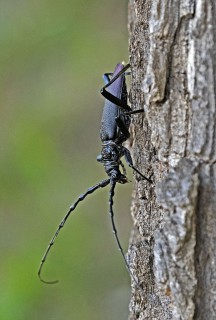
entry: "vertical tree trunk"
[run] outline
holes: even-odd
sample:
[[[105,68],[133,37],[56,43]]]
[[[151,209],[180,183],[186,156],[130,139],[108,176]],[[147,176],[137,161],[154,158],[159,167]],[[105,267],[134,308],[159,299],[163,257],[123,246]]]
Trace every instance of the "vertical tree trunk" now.
[[[133,122],[133,145],[135,165],[147,176],[153,174],[154,186],[136,176],[132,213],[134,221],[134,227],[131,237],[131,243],[128,254],[128,258],[132,272],[143,288],[143,293],[133,283],[129,319],[188,319],[216,320],[216,141],[215,136],[216,48],[215,44],[216,34],[216,13],[214,0],[130,0],[129,7],[130,52],[131,58],[132,80],[131,102],[134,109],[144,108],[144,116],[136,115]]]

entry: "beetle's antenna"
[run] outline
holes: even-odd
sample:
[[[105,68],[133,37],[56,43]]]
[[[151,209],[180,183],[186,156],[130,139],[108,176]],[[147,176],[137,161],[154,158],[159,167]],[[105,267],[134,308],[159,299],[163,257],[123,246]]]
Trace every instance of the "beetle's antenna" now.
[[[135,278],[130,269],[130,267],[127,260],[120,242],[115,225],[114,219],[113,204],[114,192],[116,184],[116,182],[111,180],[110,179],[111,189],[110,187],[109,198],[109,212],[111,219],[113,233],[115,237],[117,244],[123,258],[127,269],[130,275],[138,288],[142,291],[144,290],[142,288]]]
[[[83,201],[86,197],[87,195],[91,194],[95,191],[100,188],[102,188],[108,185],[110,181],[110,179],[105,179],[107,180],[103,180],[94,186],[91,187],[87,189],[87,191],[83,194],[81,194],[74,204],[69,208],[69,210],[65,216],[62,220],[58,227],[45,252],[41,261],[38,272],[38,276],[41,281],[47,284],[54,284],[58,282],[58,280],[52,281],[46,281],[42,279],[41,274],[42,269],[45,262],[50,251],[50,250],[54,243],[60,231],[63,227],[66,221],[70,215],[72,211],[74,211],[77,206],[79,202]]]

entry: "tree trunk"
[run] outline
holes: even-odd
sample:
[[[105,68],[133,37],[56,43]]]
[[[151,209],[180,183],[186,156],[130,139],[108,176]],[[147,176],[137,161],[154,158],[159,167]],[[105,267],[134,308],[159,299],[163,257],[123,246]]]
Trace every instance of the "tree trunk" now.
[[[216,13],[214,0],[130,0],[129,7],[130,55],[132,75],[132,87],[130,99],[133,109],[144,108],[144,116],[133,115],[133,148],[135,166],[147,176],[151,176],[154,181],[152,185],[136,176],[132,213],[134,222],[128,254],[128,259],[132,273],[143,289],[142,292],[132,280],[132,295],[130,305],[130,319],[184,319],[216,320],[216,143],[215,135],[216,49],[215,43],[216,33]]]

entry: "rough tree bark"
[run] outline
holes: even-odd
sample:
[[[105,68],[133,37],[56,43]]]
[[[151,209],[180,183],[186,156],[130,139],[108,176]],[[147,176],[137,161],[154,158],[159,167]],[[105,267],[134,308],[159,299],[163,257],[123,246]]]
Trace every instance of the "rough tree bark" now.
[[[130,99],[134,109],[144,108],[144,116],[134,116],[133,127],[133,148],[135,165],[147,176],[153,174],[154,186],[136,177],[132,212],[134,223],[128,255],[131,270],[143,288],[143,293],[132,282],[132,293],[129,319],[188,319],[216,320],[216,144],[215,133],[216,51],[215,41],[216,37],[216,13],[214,0],[130,0],[129,5],[130,58],[132,68],[132,87]]]

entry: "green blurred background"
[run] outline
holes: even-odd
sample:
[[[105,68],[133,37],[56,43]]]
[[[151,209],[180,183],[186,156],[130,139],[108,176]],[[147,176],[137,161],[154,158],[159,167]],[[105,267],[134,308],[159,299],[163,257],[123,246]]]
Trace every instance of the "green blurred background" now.
[[[118,61],[128,61],[127,42],[127,1],[88,0],[0,0],[0,101],[1,106],[0,129],[1,145],[0,169],[1,224],[0,228],[1,246],[0,281],[1,285],[0,304],[0,320],[48,319],[126,320],[130,290],[129,277],[113,237],[108,212],[108,188],[99,191],[82,203],[61,232],[46,263],[43,274],[47,280],[60,279],[58,285],[45,285],[37,279],[37,268],[44,252],[60,221],[71,203],[89,187],[106,177],[102,165],[96,162],[96,158],[100,151],[99,132],[103,101],[99,91],[103,84],[102,73],[112,71]],[[115,202],[116,222],[123,245],[126,251],[131,223],[129,215],[131,184],[127,186],[119,186]]]

